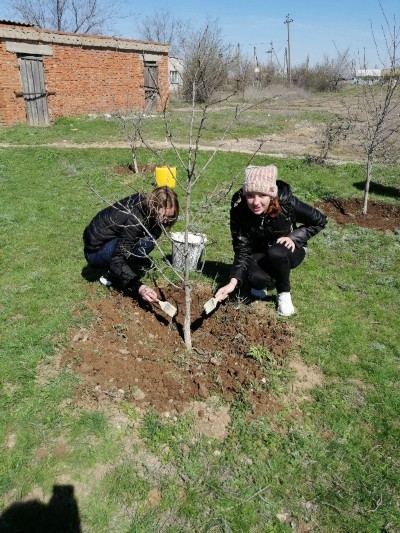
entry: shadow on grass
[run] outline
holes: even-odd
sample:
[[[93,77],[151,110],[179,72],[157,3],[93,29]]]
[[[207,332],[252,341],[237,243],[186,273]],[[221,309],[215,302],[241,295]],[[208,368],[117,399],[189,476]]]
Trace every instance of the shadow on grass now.
[[[229,282],[229,276],[232,266],[231,264],[223,263],[218,261],[214,261],[206,260],[201,271],[203,275],[218,282],[218,287],[222,286]]]
[[[211,279],[218,280],[218,286],[222,286],[229,281],[229,274],[231,269],[231,265],[222,262],[206,260],[199,271],[205,276]],[[90,282],[98,281],[100,277],[107,272],[107,269],[98,269],[86,264],[82,269],[81,274],[83,278]],[[172,265],[172,256],[167,254],[166,258]],[[144,271],[139,273],[143,275]]]
[[[369,192],[375,194],[386,197],[396,198],[400,198],[400,189],[392,186],[388,186],[371,182]],[[365,188],[365,182],[363,181],[361,182],[357,182],[353,183],[354,187],[363,192]]]
[[[89,282],[93,282],[98,281],[101,276],[108,270],[106,269],[98,269],[94,268],[88,264],[82,268],[81,275],[83,275],[81,276]]]
[[[229,274],[232,267],[231,264],[224,263],[217,261],[212,261],[208,260],[202,261],[200,258],[199,264],[199,268],[195,271],[212,280],[215,280],[217,287],[218,288],[228,283],[229,279]],[[173,266],[173,258],[171,254],[167,254],[165,257],[165,262]],[[180,271],[181,275],[183,276],[183,271]]]
[[[32,500],[24,502],[14,503],[7,508],[0,516],[0,532],[39,533],[81,533],[81,527],[78,506],[74,494],[74,487],[71,485],[54,485],[52,496],[47,505],[37,500]]]

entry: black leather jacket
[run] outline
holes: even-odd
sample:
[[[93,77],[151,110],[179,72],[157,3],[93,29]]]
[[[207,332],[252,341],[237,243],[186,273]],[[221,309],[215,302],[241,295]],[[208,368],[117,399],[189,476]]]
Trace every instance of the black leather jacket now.
[[[145,196],[137,193],[121,200],[99,212],[85,229],[83,234],[84,252],[91,252],[98,251],[107,241],[118,238],[109,268],[111,276],[118,281],[123,288],[137,288],[140,284],[137,274],[133,271],[136,265],[132,251],[139,239],[150,234],[156,239],[160,237],[162,230],[155,217],[149,216],[146,207]]]
[[[266,247],[276,242],[279,237],[288,236],[292,239],[296,247],[305,246],[308,240],[324,228],[327,222],[327,217],[315,208],[301,201],[292,193],[289,185],[278,179],[278,198],[282,209],[277,218],[271,218],[267,215],[256,215],[249,208],[242,190],[237,191],[232,198],[230,216],[230,226],[234,256],[234,260],[230,275],[242,283],[248,268],[252,254],[265,251]]]

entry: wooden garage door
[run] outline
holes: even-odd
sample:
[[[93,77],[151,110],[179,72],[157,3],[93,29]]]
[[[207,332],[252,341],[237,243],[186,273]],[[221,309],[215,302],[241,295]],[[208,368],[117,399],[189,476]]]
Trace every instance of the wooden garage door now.
[[[43,57],[39,56],[20,55],[18,58],[19,62],[22,85],[23,96],[25,101],[28,125],[45,126],[50,124],[47,99],[47,94],[44,74]]]
[[[156,62],[146,61],[144,64],[144,78],[145,100],[145,111],[152,112],[157,110],[158,95],[159,91],[158,86],[158,67]]]

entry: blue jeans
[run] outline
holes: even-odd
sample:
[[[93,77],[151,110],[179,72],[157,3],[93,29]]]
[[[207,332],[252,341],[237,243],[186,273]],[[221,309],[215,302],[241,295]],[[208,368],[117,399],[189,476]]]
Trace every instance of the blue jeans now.
[[[118,239],[116,238],[104,244],[98,251],[92,252],[85,252],[85,258],[90,265],[95,268],[107,268],[110,264]],[[131,251],[132,256],[138,259],[138,265],[140,265],[142,259],[148,255],[155,247],[155,241],[153,237],[149,236],[145,236],[140,239]]]

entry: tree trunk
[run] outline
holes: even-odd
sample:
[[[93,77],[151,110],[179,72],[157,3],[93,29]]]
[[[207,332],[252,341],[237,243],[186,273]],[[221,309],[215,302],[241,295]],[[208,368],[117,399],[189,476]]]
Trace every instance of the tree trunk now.
[[[192,351],[191,327],[191,290],[189,281],[190,269],[188,246],[188,240],[190,216],[191,185],[190,177],[187,182],[186,197],[185,222],[184,252],[185,261],[184,276],[185,302],[184,331],[184,340],[187,350]]]
[[[132,146],[132,154],[133,170],[136,175],[138,173],[138,169],[136,153],[136,147]]]
[[[373,155],[371,152],[368,156],[367,160],[366,177],[364,191],[364,200],[362,212],[363,215],[367,215],[367,213],[369,194],[370,184],[372,176]]]

